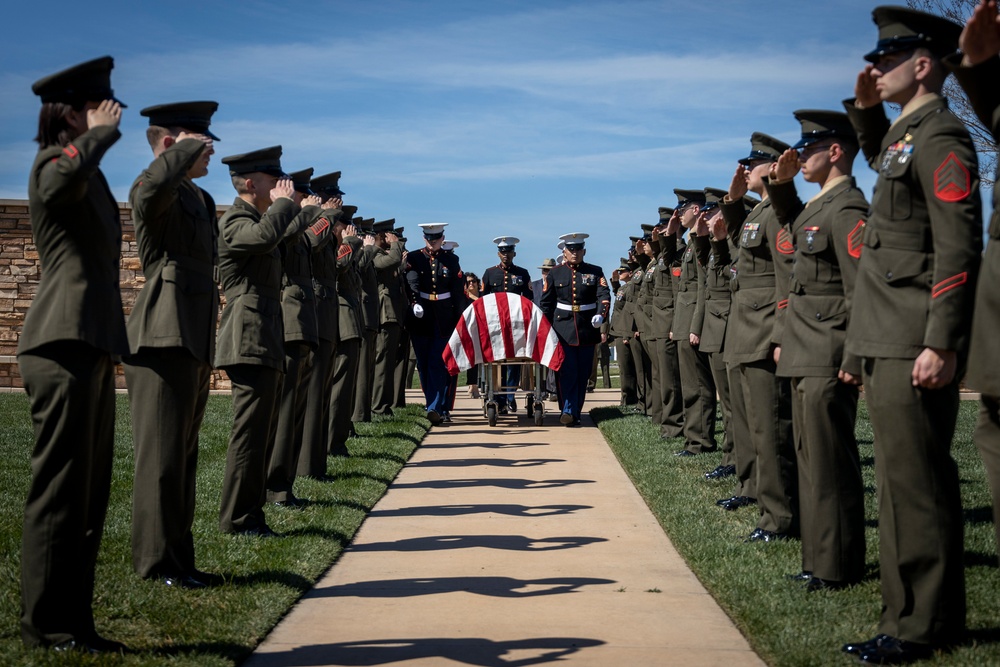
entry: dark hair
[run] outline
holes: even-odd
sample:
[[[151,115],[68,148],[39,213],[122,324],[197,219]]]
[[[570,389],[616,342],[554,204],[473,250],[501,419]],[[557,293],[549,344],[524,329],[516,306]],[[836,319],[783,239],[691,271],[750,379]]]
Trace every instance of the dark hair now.
[[[66,119],[71,110],[78,110],[82,108],[82,104],[78,106],[59,102],[43,103],[39,114],[38,133],[34,140],[39,144],[40,148],[46,148],[50,146],[57,145],[65,147],[75,137],[73,128],[70,127]]]
[[[465,273],[464,273],[466,280],[473,279],[477,282],[481,282],[477,274],[471,272],[467,272]]]

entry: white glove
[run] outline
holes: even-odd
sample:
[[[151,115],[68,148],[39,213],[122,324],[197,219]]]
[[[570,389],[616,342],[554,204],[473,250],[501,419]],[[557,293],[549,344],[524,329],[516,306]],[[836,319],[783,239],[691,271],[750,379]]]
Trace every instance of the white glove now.
[[[602,325],[604,321],[604,317],[602,315],[598,314],[591,319],[591,323],[594,328],[598,328]]]
[[[417,318],[422,318],[424,314],[424,310],[420,304],[414,304],[412,307],[412,311]]]

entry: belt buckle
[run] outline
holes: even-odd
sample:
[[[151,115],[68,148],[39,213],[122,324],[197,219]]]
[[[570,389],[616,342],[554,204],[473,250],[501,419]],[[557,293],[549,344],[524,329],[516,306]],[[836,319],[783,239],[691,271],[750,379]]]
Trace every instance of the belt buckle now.
[[[581,310],[579,305],[572,305],[571,308],[572,312],[580,312],[580,310]]]
[[[428,299],[431,301],[437,301],[439,296],[435,293],[433,293],[428,295]]]

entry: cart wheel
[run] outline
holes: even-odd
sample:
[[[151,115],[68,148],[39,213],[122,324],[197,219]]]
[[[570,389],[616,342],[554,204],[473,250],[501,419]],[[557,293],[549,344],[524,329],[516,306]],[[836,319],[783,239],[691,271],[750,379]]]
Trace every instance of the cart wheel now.
[[[544,414],[544,408],[541,402],[534,404],[534,422],[536,426],[541,426],[543,422]]]
[[[486,410],[486,416],[490,427],[495,427],[497,423],[497,408],[493,405],[489,405]]]

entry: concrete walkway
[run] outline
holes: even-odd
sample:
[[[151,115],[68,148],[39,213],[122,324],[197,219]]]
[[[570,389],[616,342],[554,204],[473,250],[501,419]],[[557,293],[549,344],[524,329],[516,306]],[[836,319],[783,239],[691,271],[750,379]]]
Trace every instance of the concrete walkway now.
[[[349,665],[535,665],[551,663],[600,666],[711,665],[734,667],[763,664],[680,558],[588,416],[580,429],[559,426],[556,414],[546,414],[544,427],[535,427],[521,406],[516,418],[503,416],[495,429],[486,424],[479,401],[463,397],[457,403],[452,425],[434,427],[367,519],[341,559],[291,611],[246,663],[246,667]],[[588,407],[617,403],[618,390],[600,390],[588,396]]]

